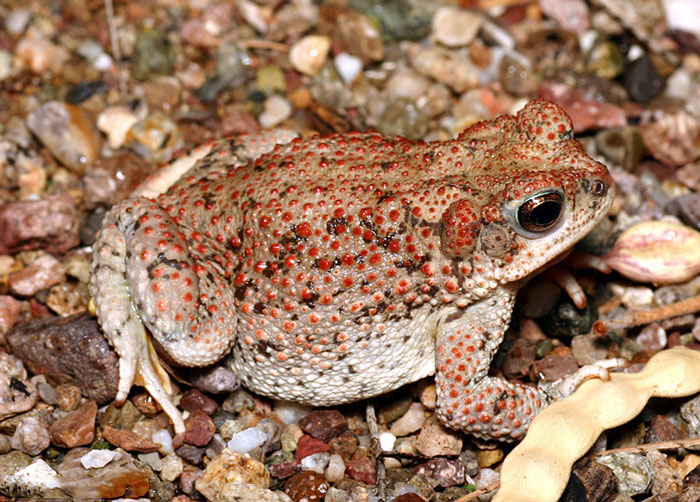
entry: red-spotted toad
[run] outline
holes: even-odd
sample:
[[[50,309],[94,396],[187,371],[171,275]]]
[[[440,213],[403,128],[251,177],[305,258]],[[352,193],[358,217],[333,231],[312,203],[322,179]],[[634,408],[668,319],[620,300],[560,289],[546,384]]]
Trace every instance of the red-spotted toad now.
[[[572,123],[562,110],[549,102],[533,101],[517,114],[474,125],[452,141],[424,143],[372,134],[350,134],[294,140],[292,134],[267,133],[207,144],[163,170],[134,197],[111,208],[95,245],[91,287],[102,329],[121,357],[118,401],[124,401],[137,373],[182,433],[183,423],[153,366],[144,325],[157,349],[170,361],[183,366],[207,366],[230,354],[231,366],[249,389],[264,395],[323,407],[372,397],[436,373],[439,417],[447,426],[484,437],[520,438],[533,416],[550,401],[541,389],[488,376],[489,365],[509,322],[516,291],[522,283],[567,251],[603,218],[615,196],[607,168],[587,156],[572,136]]]

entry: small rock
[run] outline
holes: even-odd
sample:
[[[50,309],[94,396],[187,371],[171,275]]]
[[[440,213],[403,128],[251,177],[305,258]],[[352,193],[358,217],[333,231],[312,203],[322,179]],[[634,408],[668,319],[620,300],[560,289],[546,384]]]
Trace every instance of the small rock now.
[[[79,107],[58,101],[51,101],[42,105],[27,117],[27,124],[30,129],[58,160],[72,171],[79,175],[84,174],[87,166],[91,165],[99,156],[101,145],[101,140],[91,117]]]
[[[442,7],[438,9],[433,18],[432,25],[432,34],[438,42],[449,47],[460,47],[465,46],[472,42],[481,27],[483,20],[483,16],[475,12],[451,7]]]
[[[348,53],[344,52],[337,55],[334,59],[334,65],[338,73],[346,84],[350,85],[361,72],[363,67],[361,59]]]
[[[284,485],[284,492],[291,498],[293,502],[320,502],[324,500],[325,496],[328,491],[329,487],[328,483],[322,475],[312,471],[303,471],[293,476],[286,481]]]
[[[78,245],[79,241],[79,222],[75,202],[73,198],[67,195],[56,195],[33,201],[12,202],[0,205],[0,253],[13,253],[23,250],[42,249],[48,253],[60,254]]]
[[[179,408],[192,412],[196,410],[202,410],[208,415],[213,415],[218,407],[218,403],[196,389],[191,389],[182,396],[178,405]]]
[[[139,33],[133,48],[133,52],[130,59],[133,77],[143,82],[153,76],[162,75],[170,75],[173,73],[177,56],[176,50],[169,37],[166,33],[158,30],[150,30]]]
[[[50,446],[50,439],[49,434],[46,428],[36,417],[31,416],[23,419],[17,427],[11,441],[11,448],[22,451],[33,456],[37,455]]]
[[[59,315],[63,317],[81,313],[87,311],[90,297],[87,284],[68,282],[63,282],[49,288],[48,294],[46,300],[46,306]]]
[[[503,55],[498,66],[499,76],[499,80],[507,92],[516,96],[530,96],[535,93],[539,81],[533,70],[532,65],[526,57],[515,53]]]
[[[669,213],[674,214],[680,218],[683,223],[696,230],[700,230],[700,194],[696,192],[689,193],[679,196],[666,206],[666,209]],[[675,172],[678,176],[680,170]],[[0,312],[0,320],[2,316]]]
[[[260,125],[264,128],[272,128],[284,121],[291,115],[292,110],[292,106],[284,97],[277,95],[272,95],[265,100],[264,106],[264,110],[258,118]]]
[[[127,451],[133,451],[143,453],[156,452],[159,446],[149,439],[141,436],[129,430],[116,429],[108,425],[102,431],[104,439],[114,446],[122,448]]]
[[[162,468],[162,460],[157,452],[152,452],[148,453],[141,453],[136,456],[142,462],[150,467],[153,471],[160,472]]]
[[[36,403],[37,399],[37,390],[32,381],[27,379],[27,374],[21,360],[14,356],[4,352],[0,352],[0,420],[32,409]]]
[[[610,468],[617,479],[619,492],[631,496],[639,495],[647,491],[654,476],[653,468],[650,462],[644,455],[624,452],[619,452],[600,456],[595,461]]]
[[[85,201],[86,207],[93,208],[102,205],[110,206],[128,197],[140,182],[144,180],[152,170],[151,165],[132,152],[117,152],[114,156],[101,158],[89,169],[83,178],[85,190]]]
[[[81,460],[85,455],[91,451],[86,448],[74,448],[66,453],[61,463],[56,466],[56,470],[61,477],[61,489],[75,499],[96,498],[118,498],[126,495],[131,498],[138,498],[143,496],[149,491],[149,479],[142,466],[138,468],[132,456],[122,450],[118,452],[121,456],[112,460],[103,466],[87,469],[82,465]]]
[[[411,65],[420,73],[443,83],[450,87],[454,92],[461,93],[480,84],[479,75],[475,67],[466,59],[449,50],[438,47],[424,47],[418,44],[408,43],[404,46]]]
[[[644,443],[653,443],[658,442],[680,440],[683,436],[680,429],[667,417],[663,415],[655,415],[652,419],[652,421],[646,432],[644,439]]]
[[[72,448],[89,444],[93,441],[94,437],[95,422],[97,414],[97,404],[93,401],[88,401],[64,417],[53,422],[49,428],[52,443],[57,446]]]
[[[197,479],[201,476],[203,471],[195,467],[189,466],[185,466],[179,478],[179,486],[182,491],[187,494],[190,495],[194,493],[195,486],[194,485]]]
[[[55,385],[62,383],[73,383],[78,386],[87,398],[94,400],[101,405],[113,399],[116,395],[118,376],[118,358],[100,331],[96,319],[86,314],[82,314],[65,318],[49,318],[17,326],[13,332],[7,336],[8,343],[12,352],[24,362],[33,374],[45,374],[49,382]]]
[[[518,338],[509,348],[502,362],[501,368],[506,378],[521,378],[528,374],[531,365],[535,360],[535,345],[531,342],[523,338]]]
[[[417,100],[426,94],[431,84],[430,80],[412,70],[404,68],[405,69],[399,69],[393,73],[387,82],[384,89],[388,96],[402,97],[413,100]]]
[[[170,454],[162,459],[161,478],[165,481],[171,482],[177,479],[181,475],[184,466],[183,462],[181,458],[174,454]]]
[[[494,449],[480,450],[476,451],[476,455],[479,467],[483,468],[492,466],[501,460],[504,456],[503,450],[499,448]]]
[[[63,384],[59,384],[55,389],[58,407],[64,411],[71,411],[76,409],[80,404],[81,396],[81,392],[79,388],[72,384],[67,383]]]
[[[631,99],[641,103],[646,103],[661,93],[665,86],[665,81],[649,57],[646,55],[636,59],[627,65],[624,76],[624,85]]]
[[[160,408],[158,404],[146,390],[135,393],[130,399],[136,408],[143,414],[147,416],[152,417],[156,416],[159,412]]]
[[[175,150],[180,147],[182,141],[179,127],[174,121],[164,114],[156,112],[139,121],[130,128],[127,134],[126,145],[143,158],[151,161],[162,162],[169,160]]]
[[[264,488],[269,487],[269,474],[262,463],[240,454],[224,449],[221,454],[213,458],[207,466],[203,474],[195,483],[196,489],[209,500],[216,500],[224,486],[228,483],[249,483]]]
[[[206,368],[196,369],[190,373],[190,383],[201,391],[216,394],[232,392],[240,387],[240,381],[233,371],[225,365],[215,365]]]
[[[357,437],[354,433],[347,431],[339,436],[330,440],[329,444],[331,448],[331,453],[340,455],[344,460],[351,459],[358,447],[359,441]]]
[[[185,421],[186,430],[184,440],[187,443],[196,446],[205,446],[210,442],[216,431],[216,428],[212,419],[204,411],[197,409],[191,413],[189,417]]]
[[[412,403],[406,413],[393,423],[390,429],[391,433],[396,436],[406,436],[420,430],[426,420],[426,415],[424,407],[419,403]]]
[[[584,33],[589,27],[589,14],[588,7],[583,0],[540,0],[539,4],[545,14],[556,21],[562,29],[579,34]]]
[[[611,344],[610,339],[590,334],[575,336],[572,340],[572,355],[579,366],[586,366],[613,356],[609,352]]]
[[[329,37],[321,35],[308,35],[297,42],[290,48],[289,57],[290,62],[295,69],[300,72],[312,76],[318,73],[325,63],[331,46],[331,41]]]
[[[596,144],[598,148],[605,157],[615,163],[630,171],[637,167],[642,157],[643,149],[643,143],[640,128],[635,126],[625,126],[623,127],[611,128],[600,131],[596,136]]]
[[[563,108],[572,120],[576,134],[591,129],[601,129],[626,126],[627,122],[625,111],[620,107],[608,102],[596,101],[588,97],[583,89],[573,89],[565,84],[550,82],[543,82],[538,89],[539,97],[555,103]]]
[[[57,397],[56,392],[53,386],[45,382],[40,382],[36,384],[37,389],[39,398],[45,403],[51,405],[55,405],[57,402]]]
[[[64,47],[54,44],[43,35],[39,30],[31,29],[27,33],[17,44],[15,52],[17,58],[33,72],[38,75],[50,70],[54,72],[59,72],[69,57],[69,53]]]
[[[111,106],[106,108],[98,115],[96,123],[99,130],[107,135],[109,147],[116,150],[123,146],[126,140],[127,134],[130,129],[139,120],[134,112],[127,108],[122,106]]]
[[[5,345],[5,335],[12,330],[14,326],[18,321],[22,303],[11,296],[7,295],[0,295],[0,345]]]
[[[176,109],[180,102],[181,85],[179,80],[173,76],[162,76],[144,83],[142,87],[144,93],[144,97],[148,105],[149,109],[161,111],[165,113],[170,113]]]
[[[562,502],[572,502],[580,500],[584,500],[593,502],[606,500],[617,491],[617,482],[614,474],[608,467],[590,458],[584,458],[574,464],[570,478],[562,498]]]
[[[334,34],[335,38],[341,47],[351,54],[358,57],[363,64],[368,64],[384,60],[384,47],[382,39],[382,35],[375,25],[363,14],[355,10],[345,10],[337,17],[337,30]]]
[[[263,431],[256,427],[252,427],[233,434],[227,445],[228,448],[235,452],[242,453],[247,453],[256,448],[264,444],[267,439],[266,435]]]
[[[337,410],[314,410],[301,419],[298,424],[301,429],[312,437],[323,442],[327,442],[334,437],[339,435],[347,430],[348,426],[344,416]]]
[[[169,454],[174,453],[173,444],[173,439],[167,429],[160,429],[150,435],[152,440],[159,448],[159,451],[164,454]]]
[[[330,451],[330,446],[326,443],[319,440],[315,439],[308,435],[303,435],[298,442],[295,454],[295,459],[300,460],[307,456],[320,452],[325,452]]]
[[[337,454],[330,455],[328,465],[325,472],[325,477],[329,482],[334,483],[338,482],[344,479],[345,469],[345,464],[342,457]]]
[[[291,499],[283,493],[271,490],[246,483],[227,483],[220,492],[217,502],[291,502]]]
[[[320,452],[305,456],[299,463],[303,470],[310,470],[322,474],[324,473],[325,469],[329,462],[330,458],[330,453],[326,452]]]
[[[378,439],[380,447],[382,451],[389,452],[393,451],[394,446],[396,442],[397,438],[394,434],[389,432],[383,431],[379,433]]]
[[[651,351],[660,350],[666,347],[667,341],[666,330],[657,323],[653,322],[645,326],[640,332],[636,339],[637,342],[642,349]]]
[[[114,450],[108,450],[91,450],[80,458],[81,465],[86,469],[94,469],[103,467],[112,461],[120,459],[123,455],[119,452]]]
[[[700,155],[700,149],[697,143],[700,136],[700,126],[697,121],[687,113],[681,111],[676,113],[670,113],[652,122],[642,124],[641,133],[644,144],[654,158],[669,166],[681,166],[697,160]]]
[[[434,414],[425,423],[417,439],[415,447],[421,453],[429,457],[442,456],[457,455],[461,452],[462,444],[461,435],[454,431],[450,431],[441,424]]]
[[[541,381],[548,382],[554,381],[569,375],[577,371],[579,367],[573,356],[567,355],[564,356],[551,354],[533,363],[532,370],[535,375],[539,375]]]
[[[423,137],[427,131],[429,118],[425,111],[412,101],[405,98],[389,98],[379,120],[378,128],[382,134],[392,136],[401,136],[408,139],[417,140]]]
[[[188,462],[195,465],[199,464],[201,461],[205,451],[205,448],[197,447],[187,444],[182,445],[174,451],[182,458]]]
[[[350,478],[372,485],[376,484],[377,478],[376,468],[373,461],[368,457],[364,456],[359,458],[347,460],[345,463],[346,470]]]
[[[580,334],[589,333],[596,318],[597,314],[589,301],[584,309],[577,308],[568,297],[562,297],[548,316],[542,319],[541,324],[542,328],[549,336],[561,338],[570,338]]]
[[[64,270],[60,262],[50,254],[43,254],[36,259],[32,264],[16,272],[11,273],[8,279],[10,290],[13,294],[21,296],[32,296],[38,292],[60,282],[65,279]]]
[[[297,424],[300,419],[308,414],[312,410],[311,407],[288,401],[275,401],[274,404],[273,409],[276,414],[284,424]]]
[[[422,474],[434,481],[439,486],[446,488],[453,486],[459,485],[465,482],[466,470],[465,465],[460,462],[443,458],[436,458],[418,466],[416,470],[416,474]]]

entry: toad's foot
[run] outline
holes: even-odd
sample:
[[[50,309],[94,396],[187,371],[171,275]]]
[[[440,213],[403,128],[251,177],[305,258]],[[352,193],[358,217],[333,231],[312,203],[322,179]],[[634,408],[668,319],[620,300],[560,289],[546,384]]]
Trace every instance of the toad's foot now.
[[[580,252],[573,252],[561,262],[543,272],[543,276],[551,280],[561,287],[569,296],[578,309],[582,309],[586,307],[587,303],[587,298],[583,290],[578,281],[571,272],[570,269],[588,268],[607,274],[612,271],[611,267],[601,258],[597,256]]]
[[[158,374],[160,367],[145,330],[147,326],[158,347],[171,356],[175,362],[184,366],[202,366],[214,363],[229,352],[236,324],[236,317],[233,313],[233,293],[224,283],[218,266],[202,257],[164,211],[149,199],[132,199],[115,206],[105,218],[105,223],[95,243],[91,287],[102,329],[120,357],[120,373],[117,402],[124,402],[138,372],[146,388],[174,422],[176,433],[184,432],[184,424],[180,415]]]
[[[562,378],[553,382],[541,382],[537,387],[548,396],[551,401],[556,401],[569,396],[584,382],[591,379],[599,379],[603,381],[610,381],[610,375],[609,370],[627,366],[628,361],[622,358],[614,358],[610,359],[602,360],[589,365],[584,366],[572,374]]]

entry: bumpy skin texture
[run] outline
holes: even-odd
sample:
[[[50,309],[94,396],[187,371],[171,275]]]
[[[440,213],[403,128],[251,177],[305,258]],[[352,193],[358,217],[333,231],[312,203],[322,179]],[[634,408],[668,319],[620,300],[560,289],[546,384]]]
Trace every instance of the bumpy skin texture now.
[[[488,438],[513,439],[520,437],[535,414],[549,402],[547,396],[537,388],[488,376],[489,364],[507,328],[517,287],[580,240],[605,214],[613,199],[612,182],[605,167],[586,156],[572,136],[572,123],[560,108],[543,101],[533,101],[514,117],[506,116],[475,125],[450,142],[418,143],[371,133],[297,139],[273,148],[275,142],[290,140],[269,135],[210,144],[192,154],[195,164],[161,196],[128,200],[111,209],[95,247],[92,289],[103,330],[121,356],[120,398],[124,400],[137,370],[179,428],[178,415],[151,368],[142,323],[148,328],[158,349],[183,366],[209,365],[230,353],[232,367],[248,388],[263,395],[316,405],[332,405],[372,397],[436,372],[439,416],[448,426]],[[535,195],[561,202],[561,216],[545,231],[521,221],[530,218],[551,219],[551,203],[542,214],[523,212]]]

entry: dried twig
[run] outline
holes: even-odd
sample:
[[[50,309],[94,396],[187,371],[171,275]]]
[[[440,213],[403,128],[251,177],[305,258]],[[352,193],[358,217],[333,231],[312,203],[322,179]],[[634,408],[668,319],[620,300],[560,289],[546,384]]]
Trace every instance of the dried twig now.
[[[606,335],[609,331],[624,328],[638,326],[665,319],[693,313],[700,311],[700,295],[677,302],[673,304],[646,311],[629,313],[618,319],[603,321],[596,321],[593,326],[593,333],[597,335]]]
[[[700,438],[688,438],[690,439],[665,441],[661,442],[643,444],[634,446],[612,449],[590,454],[594,457],[621,452],[638,453],[642,453],[650,451],[659,451],[666,450],[685,449],[700,446]]]
[[[481,489],[476,490],[455,500],[454,502],[467,502],[475,499],[480,496],[488,493],[498,488],[501,483],[497,481]]]
[[[289,52],[290,46],[286,44],[271,41],[267,40],[255,39],[247,39],[240,42],[244,47],[254,49],[265,49],[272,50],[280,52]]]

